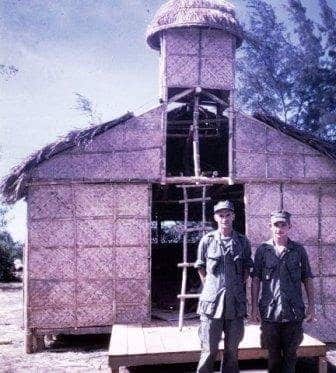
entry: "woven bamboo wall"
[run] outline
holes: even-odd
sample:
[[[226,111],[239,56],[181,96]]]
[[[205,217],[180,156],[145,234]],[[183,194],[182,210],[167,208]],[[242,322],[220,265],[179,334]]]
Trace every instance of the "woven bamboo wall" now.
[[[305,145],[266,126],[260,122],[243,115],[238,115],[236,123],[235,142],[235,165],[236,177],[240,182],[245,181],[246,215],[247,234],[252,243],[254,250],[262,242],[270,238],[269,219],[270,212],[282,208],[292,213],[292,228],[290,232],[290,237],[304,245],[308,253],[314,277],[318,318],[317,323],[307,327],[311,333],[324,340],[331,341],[336,340],[336,298],[334,292],[336,280],[336,167],[334,163]]]
[[[150,289],[149,260],[150,255],[149,198],[149,186],[142,184],[125,185],[109,184],[59,185],[30,187],[28,198],[28,222],[29,228],[28,251],[28,260],[27,327],[41,329],[61,329],[112,325],[113,321],[122,322],[132,322],[149,320]]]
[[[234,140],[234,173],[236,180],[241,182],[260,181],[286,181],[307,182],[336,181],[336,171],[335,162],[306,145],[278,131],[267,126],[263,123],[251,117],[238,113],[236,117]]]
[[[220,30],[212,29],[190,27],[188,28],[177,28],[164,31],[161,43],[161,57],[160,66],[161,92],[165,92],[165,89],[169,87],[195,87],[200,86],[204,88],[227,90],[233,89],[234,85],[234,76],[235,38]]]
[[[33,177],[38,180],[53,180],[57,179],[68,180],[110,180],[117,181],[142,180],[157,180],[161,177],[164,165],[163,148],[163,134],[162,123],[163,108],[160,106],[140,116],[132,118],[96,137],[87,146],[79,146],[63,152],[42,163],[34,170]]]
[[[334,290],[336,285],[336,235],[335,231],[336,219],[336,183],[321,184],[317,182],[313,183],[301,184],[292,182],[280,183],[247,183],[245,187],[247,234],[251,241],[254,249],[262,242],[270,238],[269,219],[270,212],[277,209],[281,206],[292,213],[292,227],[290,233],[292,239],[303,244],[308,253],[314,277],[318,322],[308,327],[310,332],[323,340],[332,341],[336,339],[336,299]]]

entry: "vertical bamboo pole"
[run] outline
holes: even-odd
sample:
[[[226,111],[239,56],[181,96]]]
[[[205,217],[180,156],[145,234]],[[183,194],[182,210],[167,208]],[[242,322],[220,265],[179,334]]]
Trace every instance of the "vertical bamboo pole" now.
[[[33,343],[33,333],[31,329],[29,329],[29,321],[31,310],[29,307],[29,295],[30,297],[29,288],[29,271],[30,267],[28,263],[30,259],[30,237],[31,227],[30,208],[31,204],[30,197],[30,189],[28,189],[28,200],[26,205],[27,217],[27,230],[24,248],[23,249],[23,264],[24,268],[23,273],[23,295],[24,311],[23,315],[24,321],[25,339],[24,340],[25,352],[28,354],[34,352]]]
[[[203,186],[202,189],[202,228],[204,229],[203,234],[205,233],[206,223],[206,186]]]
[[[202,89],[198,87],[195,91],[194,103],[193,122],[193,148],[194,168],[194,172],[196,177],[199,177],[201,173],[200,170],[200,164],[199,143],[199,94],[201,90]]]
[[[326,312],[325,295],[325,289],[323,281],[322,263],[323,257],[323,253],[322,232],[322,187],[323,186],[319,185],[318,190],[318,258],[319,280],[319,291],[321,295],[322,316],[325,317],[327,316]]]
[[[161,237],[162,233],[161,226],[161,221],[159,216],[157,214],[157,240],[158,245],[161,245]]]
[[[234,172],[234,142],[233,144],[234,138],[234,90],[230,90],[229,99],[229,128],[228,149],[228,158],[229,174],[230,182],[231,186],[233,184]]]
[[[283,210],[284,208],[284,198],[283,187],[283,183],[280,183],[280,203],[279,210]]]
[[[162,135],[161,152],[160,166],[161,168],[161,182],[165,183],[167,172],[166,173],[167,143],[167,137],[168,105],[168,98],[167,75],[167,61],[166,34],[164,30],[161,34],[160,41],[161,48],[160,51],[160,87],[160,103],[162,104],[163,108],[161,119],[162,128],[161,126],[163,137]]]
[[[183,247],[183,264],[187,263],[187,255],[188,235],[187,231],[188,225],[188,204],[187,187],[185,186],[183,187],[184,209],[184,224]],[[185,306],[185,299],[187,280],[187,267],[183,265],[182,272],[181,297],[180,301],[179,318],[179,330],[181,331],[183,327],[184,312]]]
[[[147,266],[148,301],[148,305],[146,315],[149,322],[151,319],[152,307],[151,309],[152,289],[152,272],[151,268],[152,256],[152,233],[151,224],[152,220],[153,202],[153,184],[147,184],[148,202],[147,217],[149,238],[148,239]],[[116,320],[115,315],[116,317],[116,307],[114,308],[114,320]],[[158,213],[156,214],[158,221]],[[114,307],[116,305],[116,301],[115,303]],[[161,223],[160,226],[161,229]],[[115,237],[116,240],[116,234]]]
[[[72,206],[72,223],[74,227],[74,237],[75,269],[75,284],[74,293],[75,315],[75,329],[76,331],[79,326],[78,319],[78,311],[79,313],[78,306],[79,281],[78,268],[78,254],[79,250],[78,239],[78,228],[77,221],[76,198],[76,185],[72,184],[71,183],[72,202],[71,200]]]

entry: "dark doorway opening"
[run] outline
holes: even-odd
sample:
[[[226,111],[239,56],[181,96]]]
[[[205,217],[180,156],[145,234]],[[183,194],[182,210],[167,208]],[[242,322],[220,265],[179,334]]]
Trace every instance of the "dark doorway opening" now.
[[[168,315],[168,319],[175,320],[178,312],[179,304],[177,297],[181,290],[181,278],[182,270],[176,266],[182,262],[182,250],[184,219],[184,206],[178,202],[183,199],[182,190],[175,185],[164,185],[154,184],[152,189],[153,193],[152,214],[151,220],[152,230],[151,288],[152,300],[152,317],[165,318],[161,315]],[[236,218],[234,224],[234,229],[244,234],[245,228],[244,189],[243,185],[226,185],[216,184],[207,187],[207,196],[212,199],[206,203],[206,219],[208,227],[216,228],[213,219],[213,205],[219,201],[229,199],[235,204]],[[201,225],[202,219],[202,210],[201,203],[189,203],[188,227],[196,227]],[[188,233],[188,262],[194,262],[196,259],[198,243],[203,234],[199,232]],[[199,293],[201,285],[195,268],[188,268],[187,293]],[[191,299],[186,301],[186,306],[185,310],[187,315],[195,313],[197,305],[197,300]],[[200,192],[199,188],[189,189],[189,198],[198,198]]]

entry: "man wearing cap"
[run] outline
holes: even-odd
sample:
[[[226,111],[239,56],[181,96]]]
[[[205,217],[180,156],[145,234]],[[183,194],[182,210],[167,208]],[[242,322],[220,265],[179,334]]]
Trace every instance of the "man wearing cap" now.
[[[289,239],[288,234],[291,227],[290,214],[285,211],[278,211],[271,214],[271,224],[272,238],[258,247],[255,255],[254,266],[252,274],[252,309],[251,318],[253,322],[261,321],[261,346],[268,349],[268,364],[270,373],[294,373],[297,357],[297,350],[303,338],[302,323],[304,319],[308,322],[314,321],[315,317],[314,304],[314,294],[311,269],[306,251],[303,246]],[[303,282],[307,294],[308,306],[306,313],[302,297],[301,282]],[[262,292],[259,298],[260,284],[262,282]],[[259,299],[259,309],[260,314],[258,314],[258,299]]]
[[[213,367],[218,351],[218,345],[224,330],[224,353],[221,365],[221,372],[235,373],[239,372],[238,363],[238,346],[243,337],[244,331],[244,317],[246,317],[246,300],[245,283],[249,275],[252,264],[250,244],[246,237],[233,230],[233,222],[235,217],[233,203],[229,201],[222,201],[214,206],[214,219],[217,223],[218,229],[207,234],[201,239],[198,247],[197,260],[195,264],[203,285],[203,290],[200,296],[198,310],[200,317],[200,325],[199,334],[201,342],[201,354],[197,370],[198,373],[208,373],[213,372]]]

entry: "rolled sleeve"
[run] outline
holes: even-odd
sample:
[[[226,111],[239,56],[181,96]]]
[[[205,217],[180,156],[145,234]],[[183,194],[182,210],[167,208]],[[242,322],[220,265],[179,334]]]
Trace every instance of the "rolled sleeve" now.
[[[251,275],[252,277],[256,277],[262,280],[262,251],[261,247],[258,247],[255,254],[253,268]]]
[[[301,279],[302,281],[308,278],[312,278],[314,277],[312,273],[311,268],[306,250],[302,247],[301,250]]]
[[[204,236],[200,241],[198,247],[197,254],[197,258],[195,264],[194,262],[194,267],[197,268],[205,268],[206,266],[205,249],[206,251],[205,238]]]

